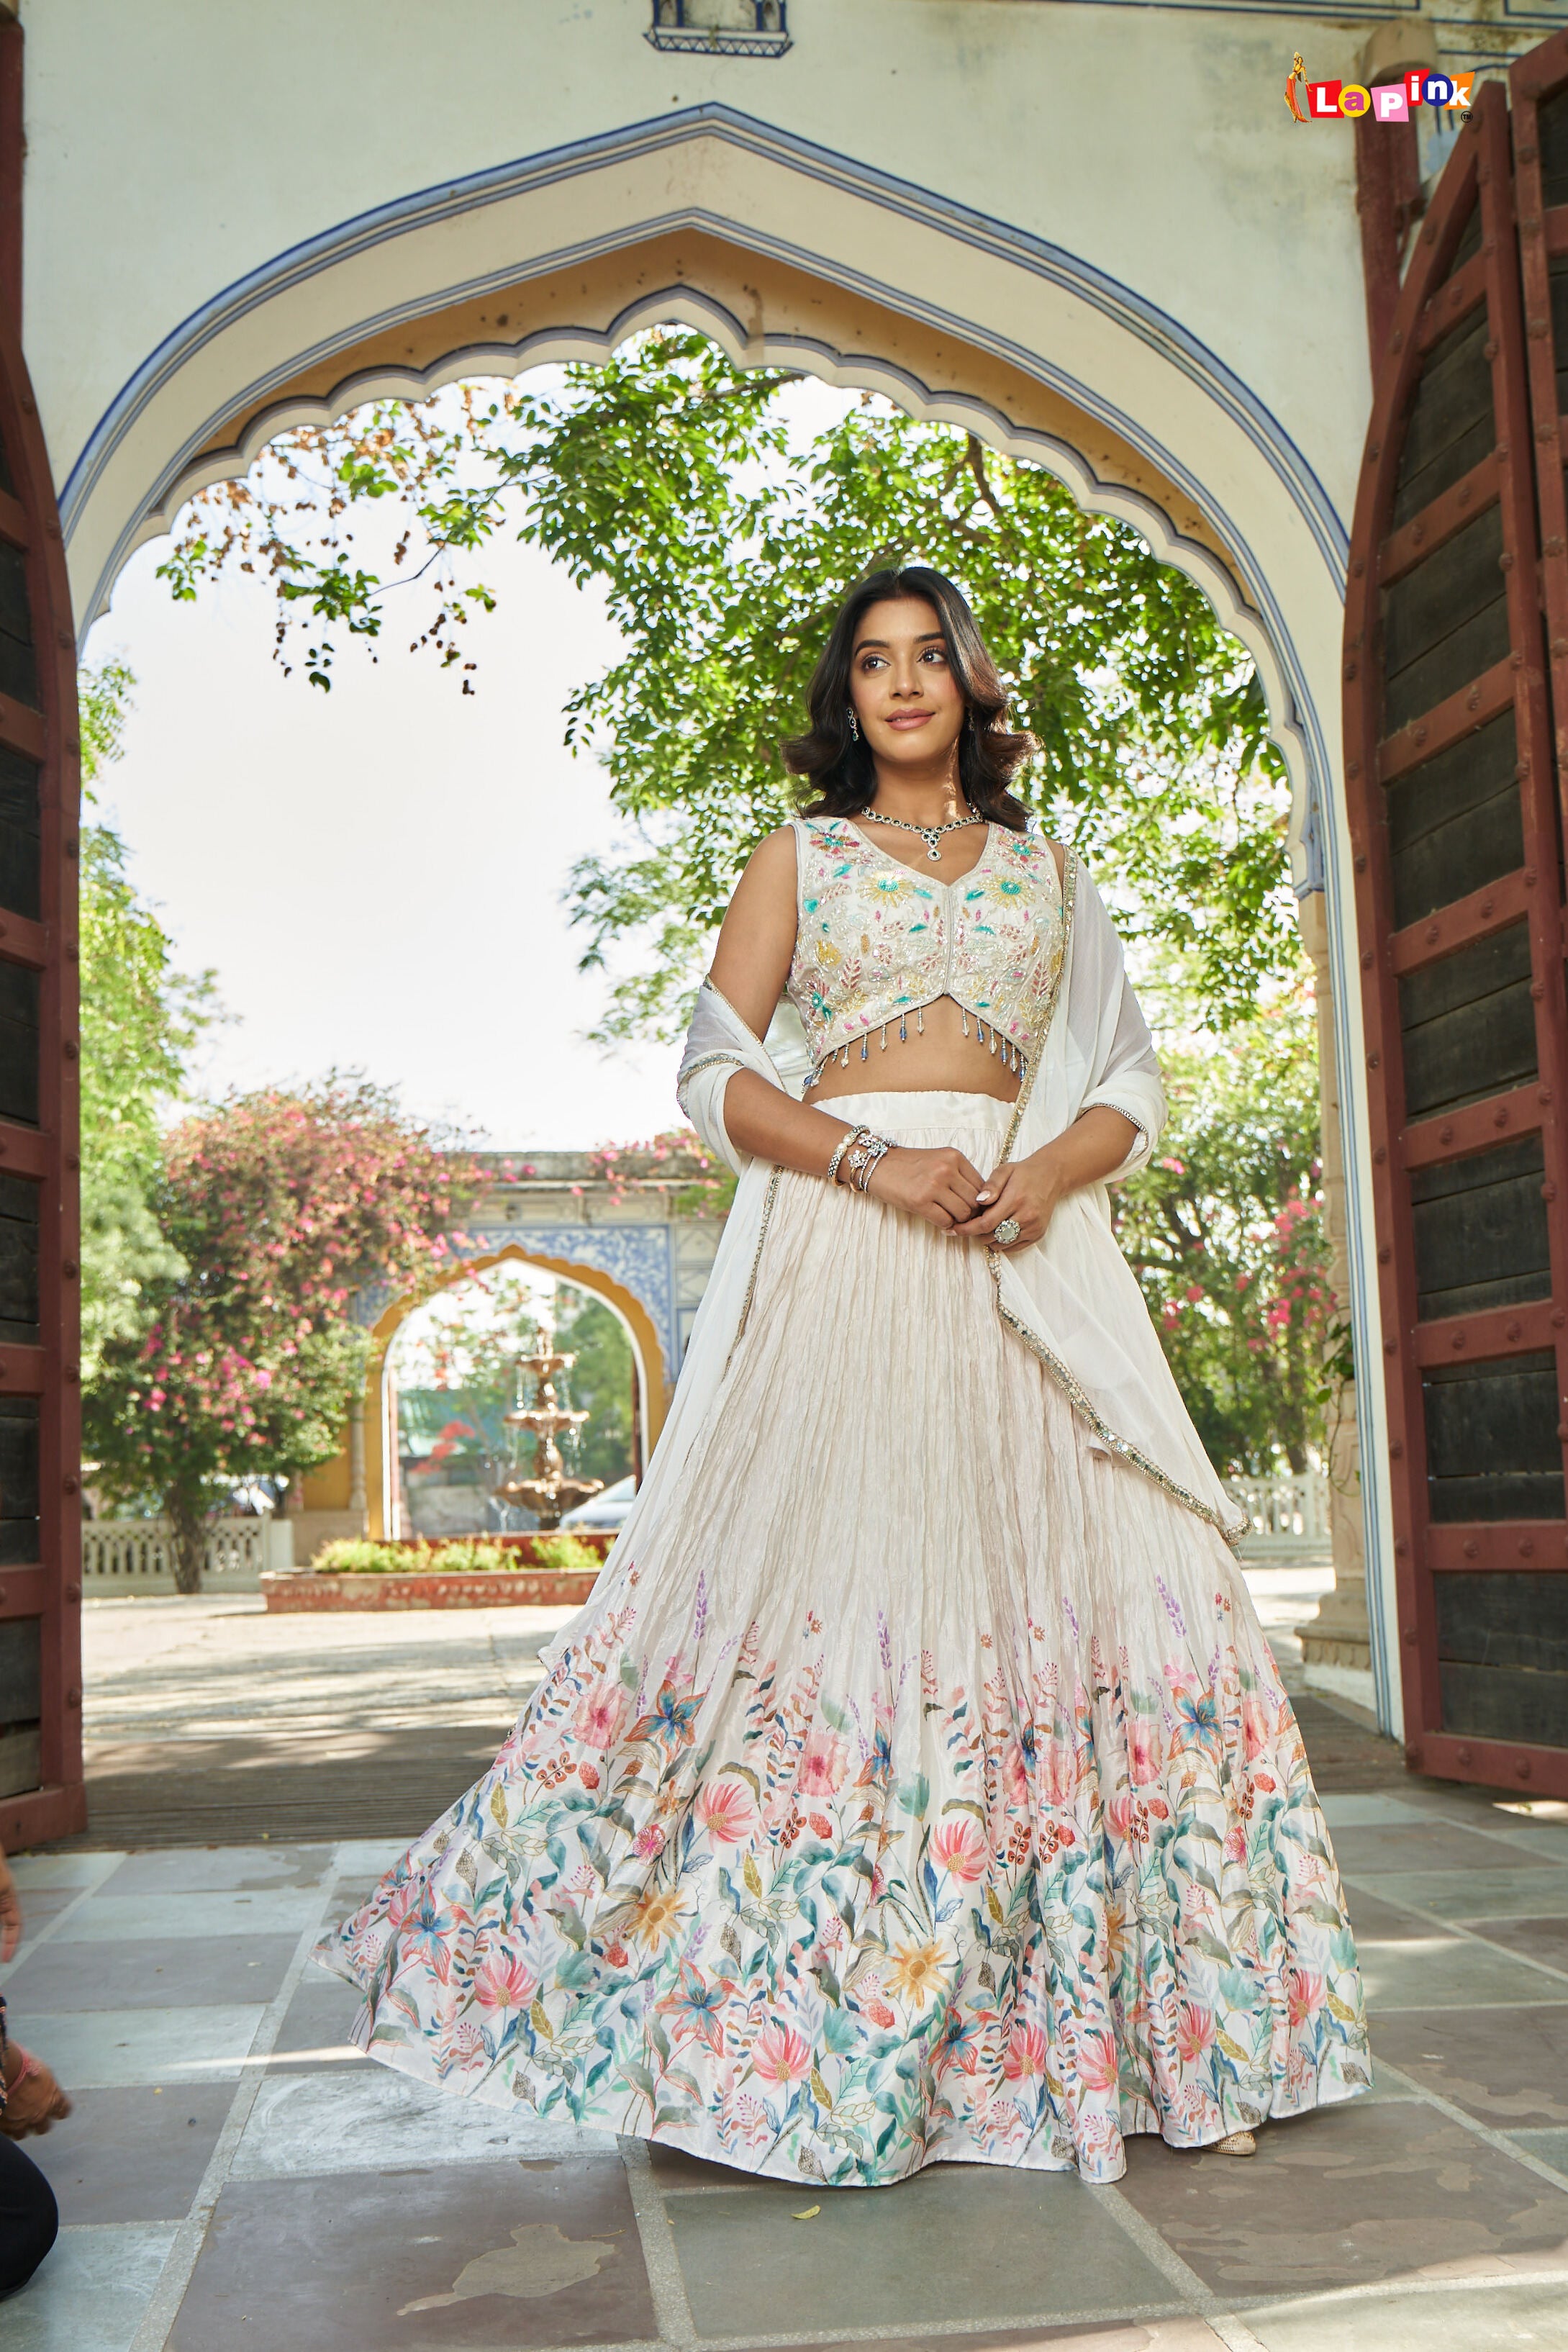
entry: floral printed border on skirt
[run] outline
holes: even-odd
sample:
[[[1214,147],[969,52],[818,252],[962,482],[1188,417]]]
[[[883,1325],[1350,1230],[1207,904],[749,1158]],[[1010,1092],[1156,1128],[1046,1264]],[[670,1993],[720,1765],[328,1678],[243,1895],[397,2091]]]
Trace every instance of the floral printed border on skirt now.
[[[316,1956],[366,1991],[355,2040],[410,2074],[561,2121],[650,2137],[749,2171],[847,2187],[891,2183],[935,2161],[967,2160],[1120,2178],[1128,2132],[1191,2147],[1371,2087],[1354,1940],[1299,1732],[1239,1569],[1217,1531],[1100,1445],[994,1310],[985,1255],[891,1211],[785,1175],[746,1334],[677,1488],[649,1499],[634,1560],[616,1555],[489,1773],[416,1844]],[[910,1141],[954,1141],[988,1170],[1008,1110],[986,1097],[923,1094],[856,1097],[852,1112]]]

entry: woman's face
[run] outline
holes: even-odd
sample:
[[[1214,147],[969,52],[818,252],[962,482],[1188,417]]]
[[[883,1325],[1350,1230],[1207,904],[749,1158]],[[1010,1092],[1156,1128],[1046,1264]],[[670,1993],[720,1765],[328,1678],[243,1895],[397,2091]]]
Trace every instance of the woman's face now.
[[[851,697],[862,733],[877,761],[889,768],[947,769],[966,718],[967,705],[951,667],[936,609],[925,598],[904,597],[876,603],[866,609],[857,628],[851,667]]]

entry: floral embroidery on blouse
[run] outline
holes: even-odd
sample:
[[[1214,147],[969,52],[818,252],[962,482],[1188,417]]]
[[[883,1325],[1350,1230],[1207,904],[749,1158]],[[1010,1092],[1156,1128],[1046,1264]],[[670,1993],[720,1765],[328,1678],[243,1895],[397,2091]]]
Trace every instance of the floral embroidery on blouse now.
[[[1022,1055],[1033,1047],[1063,953],[1065,935],[1061,892],[1051,847],[1043,839],[991,824],[982,857],[970,873],[947,885],[924,877],[873,845],[846,819],[798,819],[799,925],[787,990],[805,1027],[815,1071],[852,1042],[913,1016],[946,995]]]

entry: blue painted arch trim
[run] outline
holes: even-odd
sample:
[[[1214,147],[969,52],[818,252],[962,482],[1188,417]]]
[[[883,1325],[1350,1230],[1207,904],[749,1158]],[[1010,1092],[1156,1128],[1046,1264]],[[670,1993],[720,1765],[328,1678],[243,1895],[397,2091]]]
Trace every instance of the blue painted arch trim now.
[[[195,352],[238,319],[322,270],[397,236],[626,159],[714,135],[1027,268],[1092,305],[1203,387],[1277,471],[1312,533],[1337,586],[1343,588],[1348,545],[1345,525],[1308,460],[1278,419],[1220,358],[1169,314],[1106,273],[1044,239],[956,201],[719,103],[709,101],[417,191],[345,220],[289,248],[216,293],[192,313],[151,353],[108,405],[74,463],[60,497],[67,538],[113,451],[157,393]],[[356,320],[351,337],[361,340],[376,322]],[[453,289],[440,299],[459,299],[467,289]],[[907,307],[894,289],[881,297]]]

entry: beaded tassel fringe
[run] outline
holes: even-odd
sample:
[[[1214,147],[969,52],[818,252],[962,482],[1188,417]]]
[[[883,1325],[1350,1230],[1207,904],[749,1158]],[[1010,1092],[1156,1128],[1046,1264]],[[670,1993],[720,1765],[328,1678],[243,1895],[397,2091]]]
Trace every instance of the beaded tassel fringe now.
[[[974,1036],[1011,1072],[1021,1076],[1027,1067],[1026,1057],[1019,1047],[977,1014],[974,1026]],[[842,1068],[850,1066],[852,1041],[825,1056],[814,1070],[810,1083],[813,1084],[831,1061],[837,1060]],[[902,1013],[898,1017],[898,1041],[908,1042],[907,1016]],[[860,1040],[860,1058],[863,1061],[869,1057],[870,1033]],[[886,1050],[891,1020],[881,1024],[881,1049]],[[967,1011],[960,1005],[961,1023],[966,1038],[971,1034]],[[916,1034],[924,1035],[923,1007],[916,1007]]]

